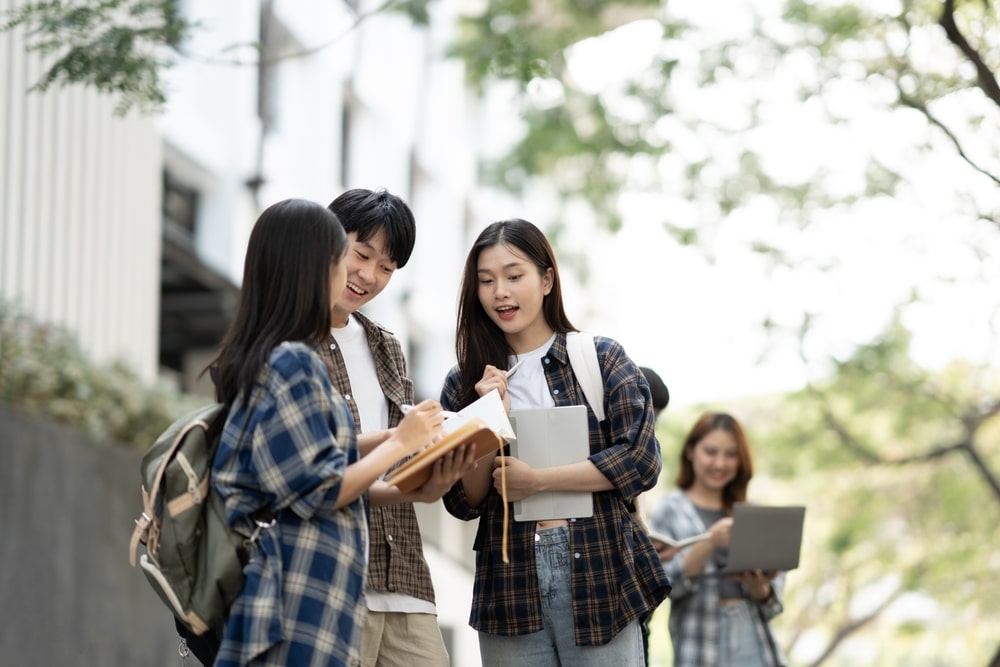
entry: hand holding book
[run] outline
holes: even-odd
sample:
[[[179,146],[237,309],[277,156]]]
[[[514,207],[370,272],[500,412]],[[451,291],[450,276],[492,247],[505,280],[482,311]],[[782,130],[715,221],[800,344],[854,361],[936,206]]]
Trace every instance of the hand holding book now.
[[[503,444],[503,440],[479,418],[473,418],[426,447],[398,468],[390,472],[385,478],[386,482],[396,486],[404,493],[409,493],[420,487],[430,479],[433,472],[433,464],[453,450],[465,444],[472,444],[475,449],[475,460],[495,453]]]

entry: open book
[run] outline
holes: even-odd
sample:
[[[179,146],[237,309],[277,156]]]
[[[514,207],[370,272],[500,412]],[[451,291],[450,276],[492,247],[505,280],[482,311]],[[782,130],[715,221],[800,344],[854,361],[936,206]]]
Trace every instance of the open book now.
[[[467,443],[474,443],[476,460],[495,453],[504,443],[498,434],[487,426],[483,419],[473,418],[466,421],[440,439],[432,443],[385,477],[386,482],[396,486],[404,493],[409,493],[426,483],[431,478],[433,464],[448,453]]]
[[[673,548],[682,548],[703,540],[711,538],[711,534],[707,532],[697,535],[681,539],[676,539],[650,529],[647,534],[652,542],[659,542]]]

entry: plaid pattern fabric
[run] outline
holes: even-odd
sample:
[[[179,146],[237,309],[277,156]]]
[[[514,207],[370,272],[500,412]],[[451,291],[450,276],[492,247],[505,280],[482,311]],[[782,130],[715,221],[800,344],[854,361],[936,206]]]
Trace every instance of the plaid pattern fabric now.
[[[671,595],[669,625],[676,667],[696,667],[719,664],[720,630],[719,578],[715,576],[688,578],[683,571],[683,561],[690,547],[680,550],[670,561],[664,563],[664,568],[674,585]],[[696,509],[683,491],[675,490],[660,500],[649,517],[652,530],[680,539],[700,534],[707,530]],[[782,611],[781,595],[784,583],[784,573],[780,573],[771,584],[775,594],[770,600],[755,605],[758,613],[753,616],[755,629],[761,646],[766,647],[763,657],[767,666],[785,665],[785,659],[767,622]],[[719,571],[713,560],[709,559],[702,570],[705,575],[713,575]]]
[[[223,498],[230,523],[244,531],[252,525],[250,517],[264,507],[277,513],[277,523],[263,532],[245,572],[247,583],[231,609],[216,665],[357,665],[364,610],[361,599],[365,574],[363,513],[360,500],[334,511],[344,469],[357,459],[353,421],[342,398],[332,391],[326,371],[315,353],[306,344],[285,342],[274,349],[248,401],[237,403],[230,412],[213,466],[213,485]]]
[[[572,560],[572,593],[576,644],[582,646],[605,645],[633,620],[647,616],[668,594],[671,586],[644,531],[635,520],[630,499],[655,486],[661,467],[660,449],[654,433],[654,417],[649,389],[644,376],[616,341],[603,337],[595,337],[605,390],[607,420],[600,424],[589,409],[591,460],[614,485],[612,490],[594,493],[594,516],[569,521]],[[462,520],[480,519],[475,543],[476,569],[470,625],[487,634],[513,636],[543,630],[534,552],[534,522],[514,522],[511,509],[509,529],[509,564],[503,564],[501,551],[503,512],[501,496],[492,488],[480,507],[470,507],[460,481],[444,497],[448,511]],[[560,333],[542,361],[548,386],[556,406],[587,404],[569,363],[565,335]],[[441,401],[445,409],[456,410],[465,407],[457,403],[459,372],[456,366],[447,377]]]
[[[376,591],[402,593],[431,603],[435,602],[433,585],[428,565],[424,557],[422,540],[416,514],[412,503],[384,506],[368,507],[369,549],[368,587]],[[356,311],[353,316],[361,323],[374,358],[379,384],[388,402],[390,427],[395,427],[403,417],[399,405],[414,403],[414,389],[412,381],[408,378],[402,347],[394,335]],[[349,397],[353,395],[345,363],[339,347],[325,346],[320,352],[334,387],[342,396]],[[347,401],[356,424],[360,424],[358,409],[353,399]]]

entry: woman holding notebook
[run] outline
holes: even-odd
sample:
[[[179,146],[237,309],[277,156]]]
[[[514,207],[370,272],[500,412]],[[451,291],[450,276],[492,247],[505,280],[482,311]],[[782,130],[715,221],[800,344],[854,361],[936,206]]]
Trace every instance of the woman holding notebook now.
[[[470,624],[478,630],[484,667],[565,665],[638,667],[644,664],[640,623],[669,593],[670,585],[652,545],[633,517],[633,498],[655,486],[661,466],[659,446],[654,434],[654,412],[648,385],[641,372],[614,339],[594,337],[607,418],[599,423],[589,405],[586,414],[589,450],[575,463],[537,469],[515,458],[501,455],[469,472],[444,496],[447,509],[458,519],[480,521],[475,541],[476,571]],[[492,223],[479,235],[466,261],[459,301],[456,344],[458,364],[447,376],[441,399],[444,408],[457,411],[496,389],[508,410],[544,409],[585,404],[583,389],[568,358],[566,334],[575,330],[564,312],[556,258],[545,236],[532,223],[517,219]],[[509,503],[552,491],[592,493],[592,517],[557,516],[517,522]]]
[[[230,609],[214,665],[357,665],[365,615],[363,589],[366,568],[367,536],[362,495],[385,471],[441,434],[443,417],[437,401],[423,401],[385,438],[360,459],[351,414],[345,398],[334,390],[317,349],[330,338],[331,313],[346,285],[347,234],[335,214],[319,204],[291,198],[268,207],[254,225],[248,243],[238,312],[210,366],[217,400],[227,406],[228,413],[212,468],[212,486],[223,500],[228,521],[237,530],[250,535],[262,512],[274,518],[248,550],[244,587]]]
[[[675,667],[771,667],[785,664],[784,658],[768,622],[782,611],[781,594],[784,577],[779,573],[750,572],[739,575],[719,576],[726,566],[734,502],[746,502],[747,488],[752,475],[752,461],[746,437],[738,421],[726,413],[706,413],[699,418],[686,437],[680,454],[677,489],[659,501],[650,518],[650,528],[676,541],[703,535],[703,539],[670,552],[663,566],[673,584],[669,623]]]

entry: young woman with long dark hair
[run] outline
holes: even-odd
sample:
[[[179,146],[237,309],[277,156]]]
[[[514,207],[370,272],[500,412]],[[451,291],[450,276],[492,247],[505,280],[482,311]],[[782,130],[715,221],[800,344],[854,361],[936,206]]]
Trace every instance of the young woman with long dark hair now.
[[[479,519],[471,624],[479,633],[482,662],[487,667],[534,667],[568,665],[576,667],[641,666],[644,662],[640,622],[666,597],[670,587],[652,545],[634,516],[634,500],[655,485],[661,468],[659,445],[654,435],[654,410],[646,378],[617,341],[597,335],[595,339],[607,419],[599,422],[588,404],[589,455],[577,463],[538,469],[512,457],[497,457],[469,472],[444,496],[447,509],[461,520]],[[447,377],[441,400],[446,409],[457,410],[495,389],[509,410],[587,405],[582,388],[568,359],[566,336],[575,330],[564,311],[556,257],[545,235],[528,221],[516,219],[492,223],[481,232],[468,256],[460,294],[456,341],[458,364]],[[499,490],[505,486],[508,501],[519,501],[545,491],[583,491],[593,493],[593,516],[520,522],[510,521]],[[504,561],[504,533],[509,534],[509,562]],[[507,370],[520,362],[519,370],[508,378]]]
[[[746,501],[748,486],[753,474],[752,458],[746,436],[740,423],[728,413],[711,412],[704,414],[697,420],[684,440],[676,482],[678,488],[657,502],[649,522],[652,529],[678,540],[708,533],[711,537],[679,550],[673,550],[663,565],[674,586],[671,596],[669,625],[676,667],[773,667],[784,664],[784,658],[768,622],[782,611],[781,596],[784,579],[783,573],[750,572],[725,577],[718,575],[726,566],[734,503]]]
[[[292,199],[273,204],[258,218],[249,239],[238,313],[210,367],[218,400],[230,408],[213,467],[213,487],[223,497],[229,523],[248,535],[261,515],[273,517],[274,524],[260,532],[259,542],[250,546],[244,590],[232,605],[215,665],[357,665],[365,609],[361,599],[365,579],[367,539],[362,493],[396,461],[417,451],[441,433],[442,413],[437,401],[424,401],[363,458],[359,458],[353,420],[343,397],[333,390],[326,368],[315,350],[330,337],[331,311],[345,286],[347,237],[335,214],[317,203]]]

